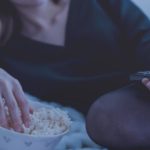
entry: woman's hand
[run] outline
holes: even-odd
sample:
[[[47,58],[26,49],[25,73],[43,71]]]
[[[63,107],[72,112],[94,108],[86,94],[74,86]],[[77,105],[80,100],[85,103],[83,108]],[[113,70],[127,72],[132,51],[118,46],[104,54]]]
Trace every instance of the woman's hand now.
[[[143,77],[142,82],[145,86],[146,87],[150,90],[150,80],[148,78],[144,78]]]
[[[5,71],[2,69],[0,69],[0,126],[2,126],[6,128],[10,128],[10,124],[14,130],[19,132],[23,132],[22,125],[23,122],[27,128],[29,125],[30,117],[29,119],[30,108],[19,81],[14,78]],[[10,117],[11,118],[8,118],[5,110],[5,105],[7,106]]]

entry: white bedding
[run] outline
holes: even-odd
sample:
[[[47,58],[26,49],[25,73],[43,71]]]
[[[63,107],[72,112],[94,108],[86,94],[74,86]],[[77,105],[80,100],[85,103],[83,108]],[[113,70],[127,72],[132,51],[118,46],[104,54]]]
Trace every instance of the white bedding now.
[[[85,119],[82,114],[75,110],[75,109],[68,107],[64,107],[56,103],[50,102],[52,103],[47,103],[45,104],[56,106],[68,112],[69,116],[71,117],[72,123],[71,131],[66,135],[62,138],[61,142],[57,145],[56,150],[108,150],[105,148],[100,147],[93,142],[91,140],[88,136],[85,127]],[[39,99],[35,97],[28,95],[27,94],[29,100],[35,101],[39,101],[44,102]]]

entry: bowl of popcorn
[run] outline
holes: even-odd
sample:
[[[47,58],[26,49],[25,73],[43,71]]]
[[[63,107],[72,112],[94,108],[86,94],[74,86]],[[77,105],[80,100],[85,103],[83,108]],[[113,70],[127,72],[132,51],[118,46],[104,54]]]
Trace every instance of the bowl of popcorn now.
[[[14,131],[15,130],[9,130],[2,127],[0,127],[0,150],[12,150],[10,149],[19,150],[54,150],[56,146],[64,135],[67,134],[70,128],[71,124],[70,118],[66,112],[58,108],[52,107],[47,106],[49,105],[38,103],[40,102],[32,102],[32,105],[34,105],[34,110],[32,114],[30,114],[31,122],[30,121],[30,126],[31,127],[27,128],[23,125],[24,131],[23,133],[19,133]]]

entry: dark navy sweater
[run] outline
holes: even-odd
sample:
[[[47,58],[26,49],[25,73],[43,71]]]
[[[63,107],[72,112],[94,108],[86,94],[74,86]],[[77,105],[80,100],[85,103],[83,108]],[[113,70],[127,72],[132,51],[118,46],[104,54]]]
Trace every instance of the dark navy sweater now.
[[[72,106],[83,112],[86,112],[91,104],[100,96],[105,93],[123,86],[130,83],[128,79],[129,74],[138,70],[146,70],[150,68],[150,23],[148,19],[130,0],[71,0],[71,4],[69,14],[66,30],[65,44],[63,47],[40,42],[29,39],[18,33],[14,34],[4,47],[1,47],[0,55],[1,67],[20,81],[25,91],[46,100],[59,102],[64,105]]]

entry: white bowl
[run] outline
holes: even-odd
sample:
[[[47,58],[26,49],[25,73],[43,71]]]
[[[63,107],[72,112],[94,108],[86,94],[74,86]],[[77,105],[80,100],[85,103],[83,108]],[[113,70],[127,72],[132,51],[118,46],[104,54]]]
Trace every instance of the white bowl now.
[[[69,130],[69,129],[62,133],[58,135],[50,136],[45,136],[39,137],[31,135],[24,134],[16,132],[0,127],[0,150],[12,150],[10,149],[17,150],[54,150],[56,145],[58,144],[61,139]],[[48,108],[51,107],[45,104],[42,104],[38,102],[31,102],[34,106],[35,108],[39,107],[43,107],[43,106]]]

